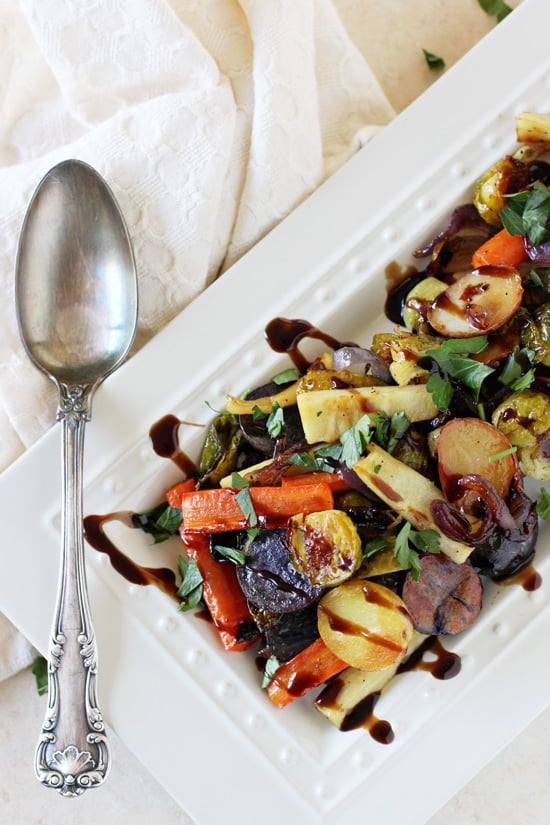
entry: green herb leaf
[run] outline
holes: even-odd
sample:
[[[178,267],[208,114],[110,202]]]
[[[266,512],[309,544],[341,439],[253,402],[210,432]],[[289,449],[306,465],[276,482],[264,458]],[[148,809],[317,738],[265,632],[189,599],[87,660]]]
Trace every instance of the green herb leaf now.
[[[433,401],[437,408],[443,412],[448,412],[454,392],[453,387],[450,381],[443,378],[439,372],[437,372],[430,375],[426,384],[427,390],[431,393]]]
[[[244,516],[248,523],[249,527],[254,527],[258,524],[257,516],[251,498],[249,490],[249,482],[238,473],[233,472],[231,476],[231,487],[239,490],[235,497]]]
[[[35,678],[38,695],[43,695],[47,693],[48,687],[48,664],[46,658],[39,655],[34,660],[32,666],[32,672]]]
[[[550,237],[550,233],[548,229],[548,224],[550,217],[550,189],[540,181],[536,181],[531,189],[512,194],[507,196],[507,203],[499,213],[504,226],[511,235],[527,235],[532,244],[537,246]]]
[[[424,56],[428,65],[431,70],[440,70],[445,68],[445,62],[443,58],[425,49],[423,49]]]
[[[171,507],[166,502],[157,506],[151,510],[143,513],[133,513],[131,517],[133,524],[152,536],[155,544],[165,541],[177,533],[183,517],[180,509]]]
[[[215,544],[213,548],[216,553],[233,562],[238,566],[244,565],[245,561],[245,553],[240,549],[228,546]]]
[[[367,540],[363,547],[362,555],[363,561],[369,558],[376,553],[388,546],[388,542],[385,538],[381,537],[378,537]]]
[[[449,339],[438,349],[431,349],[426,352],[426,356],[432,358],[444,374],[442,378],[448,377],[460,383],[471,390],[475,401],[478,402],[482,384],[486,377],[494,372],[495,369],[468,357],[462,353],[477,353],[483,351],[488,344],[487,336],[477,336],[470,339]],[[437,393],[444,394],[447,404],[451,402],[448,396],[449,391],[443,389],[442,382],[435,379],[430,386],[430,378],[426,387],[431,393],[433,388]],[[434,397],[434,403],[441,409],[448,409],[448,407],[440,407]]]
[[[413,580],[417,581],[420,575],[421,567],[419,552],[424,552],[439,553],[440,549],[439,545],[440,537],[437,531],[429,529],[420,531],[416,531],[408,521],[403,526],[396,537],[394,548],[394,554],[399,564],[405,569],[410,569]]]
[[[550,495],[545,488],[540,488],[540,497],[536,504],[536,508],[538,516],[543,519],[550,519]]]
[[[272,380],[275,384],[280,385],[297,381],[300,376],[299,371],[295,368],[289,368],[284,370],[272,377]]]
[[[499,376],[499,381],[515,391],[520,392],[530,387],[535,379],[535,369],[532,365],[535,361],[535,353],[530,349],[525,347],[520,349],[517,345],[510,354]]]
[[[483,10],[497,18],[497,22],[501,22],[513,9],[503,0],[478,0],[479,4]]]
[[[348,467],[352,467],[359,459],[365,450],[372,437],[374,431],[373,426],[374,422],[367,413],[358,420],[354,426],[342,433],[340,440],[342,447],[341,459]]]
[[[266,422],[267,431],[272,438],[279,438],[286,430],[286,426],[284,416],[284,410],[276,401],[272,406],[272,410]]]
[[[263,420],[267,418],[267,413],[266,413],[257,405],[253,405],[252,411],[252,415],[254,420]]]
[[[261,685],[262,689],[266,689],[269,685],[273,678],[281,663],[277,657],[272,654],[266,661],[264,669],[263,677]]]
[[[512,446],[488,457],[488,459],[491,462],[496,461],[508,455],[513,454],[517,451],[517,446]]]
[[[398,442],[408,430],[410,426],[409,420],[404,412],[394,413],[390,418],[384,413],[379,411],[376,416],[376,422],[375,435],[376,441],[390,453],[392,453]]]
[[[180,603],[178,607],[178,611],[185,612],[194,608],[201,602],[203,578],[194,559],[191,557],[187,559],[180,555],[178,559],[178,569],[182,579],[181,584],[175,594],[180,598]]]

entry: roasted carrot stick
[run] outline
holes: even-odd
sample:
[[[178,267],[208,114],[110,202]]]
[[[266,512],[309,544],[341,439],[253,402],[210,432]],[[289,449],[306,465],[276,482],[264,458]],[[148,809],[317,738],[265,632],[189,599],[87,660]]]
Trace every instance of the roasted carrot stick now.
[[[166,500],[171,507],[180,508],[181,500],[183,493],[193,491],[195,488],[195,479],[189,478],[174,485],[166,491],[165,496]]]
[[[325,483],[331,486],[334,493],[343,492],[350,489],[349,484],[336,472],[333,473],[324,471],[314,471],[300,474],[284,476],[281,479],[281,487],[308,485],[321,483]]]
[[[213,533],[244,529],[251,527],[250,517],[245,514],[241,501],[237,497],[241,491],[233,488],[217,488],[182,493],[180,506],[183,516],[183,527],[186,532]],[[325,483],[284,487],[252,487],[247,488],[259,526],[270,528],[283,527],[290,516],[300,513],[309,513],[333,508],[333,493],[329,484]]]
[[[522,235],[510,235],[506,229],[502,229],[485,242],[473,253],[472,260],[472,267],[476,269],[484,265],[507,264],[511,266],[516,266],[524,261],[528,258],[523,241]]]
[[[310,690],[322,684],[335,675],[345,669],[348,665],[331,652],[322,640],[320,637],[290,660],[279,667],[267,688],[267,693],[272,702],[281,709]]]
[[[203,600],[207,607],[225,650],[236,651],[247,649],[255,639],[242,640],[242,630],[253,623],[246,599],[239,585],[234,564],[227,562],[219,562],[214,559],[210,551],[210,544],[208,536],[197,534],[188,534],[182,530],[182,539],[189,556],[194,558],[203,580]]]

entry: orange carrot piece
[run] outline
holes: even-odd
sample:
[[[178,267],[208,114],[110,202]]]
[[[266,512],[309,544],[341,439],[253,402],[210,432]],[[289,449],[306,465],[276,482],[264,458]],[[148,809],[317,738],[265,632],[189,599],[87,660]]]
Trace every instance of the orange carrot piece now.
[[[282,708],[312,689],[322,684],[349,666],[331,652],[320,637],[319,638],[290,660],[279,667],[267,688],[267,693],[272,702],[278,707]]]
[[[211,555],[209,537],[195,533],[190,535],[182,530],[181,536],[187,552],[195,561],[203,579],[203,600],[207,607],[225,650],[238,651],[246,649],[253,643],[254,639],[240,640],[242,627],[253,623],[246,599],[237,579],[235,566],[229,562],[219,562]]]
[[[350,489],[350,485],[336,472],[333,473],[324,471],[313,471],[311,472],[285,476],[281,478],[281,487],[308,485],[319,483],[325,483],[331,486],[334,493],[344,492]]]
[[[333,508],[334,501],[331,486],[325,482],[316,484],[291,486],[283,490],[282,487],[248,487],[250,498],[260,526],[268,528],[284,527],[291,516],[300,513],[309,513]],[[216,488],[183,493],[180,504],[183,516],[183,527],[186,532],[211,533],[245,529],[251,526],[237,498],[240,491],[233,488]]]
[[[522,235],[510,235],[506,229],[502,229],[485,242],[473,253],[472,260],[472,267],[476,269],[484,265],[507,264],[511,266],[517,266],[528,258],[523,241]]]
[[[190,478],[177,483],[167,490],[165,494],[165,498],[170,506],[176,508],[180,508],[181,504],[181,500],[183,493],[193,491],[195,488],[195,483],[194,479]]]

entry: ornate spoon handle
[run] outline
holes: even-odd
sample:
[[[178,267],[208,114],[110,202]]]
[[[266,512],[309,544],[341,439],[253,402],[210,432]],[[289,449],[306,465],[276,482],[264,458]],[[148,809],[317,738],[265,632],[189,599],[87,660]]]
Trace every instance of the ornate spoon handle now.
[[[63,796],[76,796],[104,782],[110,766],[110,753],[97,697],[97,650],[88,601],[83,546],[82,515],[82,472],[85,423],[89,418],[90,399],[94,388],[90,386],[62,385],[57,419],[62,423],[63,485],[62,504],[62,534],[61,561],[57,596],[50,642],[48,669],[48,706],[35,756],[35,772],[42,783],[59,791]]]

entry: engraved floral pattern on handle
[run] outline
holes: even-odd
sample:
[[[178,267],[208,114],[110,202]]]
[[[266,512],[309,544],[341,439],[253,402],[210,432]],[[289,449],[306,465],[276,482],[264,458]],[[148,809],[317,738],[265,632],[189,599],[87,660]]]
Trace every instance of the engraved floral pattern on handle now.
[[[57,790],[64,796],[77,796],[103,782],[110,768],[110,754],[103,718],[99,707],[97,689],[97,650],[88,602],[83,553],[82,508],[82,465],[84,426],[90,415],[90,402],[94,386],[62,385],[57,416],[63,427],[62,447],[64,467],[63,504],[63,538],[57,602],[50,642],[48,669],[48,705],[35,756],[35,771],[42,784]]]

